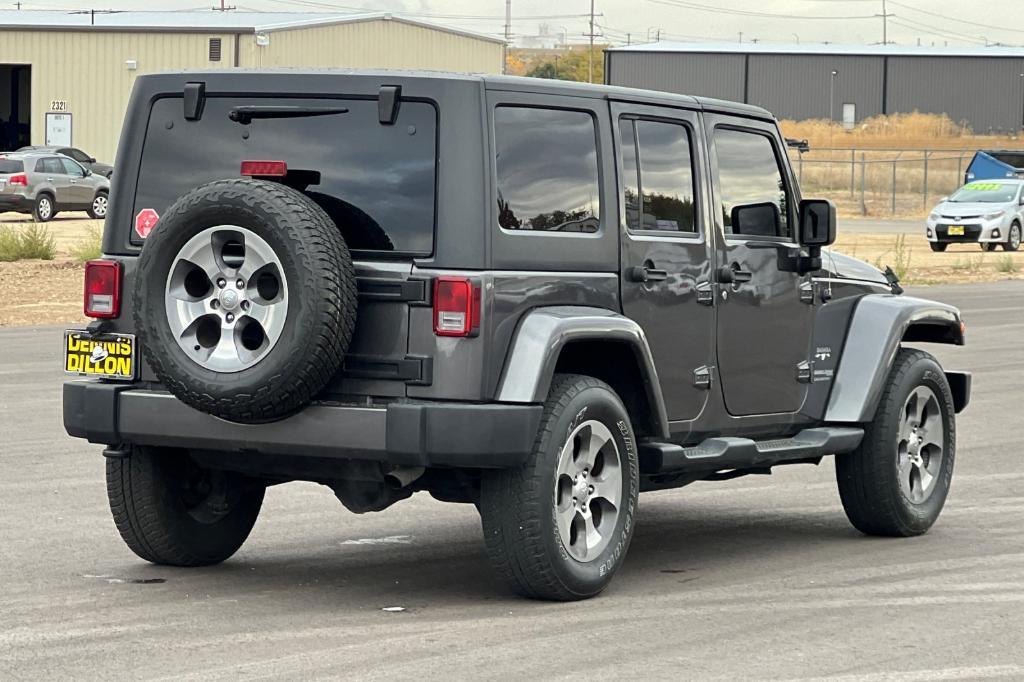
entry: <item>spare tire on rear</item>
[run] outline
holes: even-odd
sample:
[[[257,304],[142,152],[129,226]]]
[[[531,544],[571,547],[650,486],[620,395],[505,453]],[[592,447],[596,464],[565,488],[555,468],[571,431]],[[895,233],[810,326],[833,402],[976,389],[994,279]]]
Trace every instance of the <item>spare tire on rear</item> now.
[[[135,324],[147,363],[169,391],[193,408],[236,422],[257,423],[278,420],[303,408],[339,370],[354,329],[358,302],[352,260],[340,231],[321,208],[297,190],[272,182],[244,179],[212,181],[180,197],[165,213],[146,241],[136,272],[133,303]]]

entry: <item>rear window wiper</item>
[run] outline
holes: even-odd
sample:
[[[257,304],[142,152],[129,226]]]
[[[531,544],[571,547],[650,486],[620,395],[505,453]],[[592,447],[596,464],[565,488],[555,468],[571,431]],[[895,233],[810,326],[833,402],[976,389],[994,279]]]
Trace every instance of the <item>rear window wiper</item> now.
[[[349,108],[340,107],[276,106],[250,105],[246,106],[238,106],[231,109],[228,115],[229,119],[245,126],[255,119],[294,118],[332,115],[348,113]]]

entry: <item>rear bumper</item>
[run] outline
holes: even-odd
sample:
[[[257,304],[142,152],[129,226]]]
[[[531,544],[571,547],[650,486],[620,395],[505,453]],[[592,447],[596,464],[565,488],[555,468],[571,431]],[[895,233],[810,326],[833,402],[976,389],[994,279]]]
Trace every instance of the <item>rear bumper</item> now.
[[[543,407],[536,405],[446,403],[394,403],[385,407],[360,407],[314,404],[283,420],[267,424],[236,424],[192,409],[167,392],[137,389],[130,386],[86,380],[66,381],[63,390],[63,413],[65,429],[71,436],[111,445],[126,443],[231,452],[305,456],[380,461],[398,465],[485,468],[504,468],[521,466],[532,450]]]
[[[17,194],[4,194],[0,193],[0,211],[18,211],[22,212],[31,211],[34,206],[34,202],[30,198]]]

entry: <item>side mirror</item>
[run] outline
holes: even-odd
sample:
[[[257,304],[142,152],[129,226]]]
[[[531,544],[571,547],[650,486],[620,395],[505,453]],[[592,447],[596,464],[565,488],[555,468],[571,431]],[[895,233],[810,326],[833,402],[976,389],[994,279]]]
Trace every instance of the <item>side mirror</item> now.
[[[818,248],[833,244],[836,238],[836,210],[834,204],[828,200],[811,200],[801,200],[799,207],[799,222],[800,228],[799,243],[803,246]]]
[[[96,158],[94,157],[89,157],[87,161],[89,163],[96,163]]]
[[[773,202],[764,202],[752,204],[737,205],[732,208],[730,215],[730,224],[732,233],[736,235],[767,237],[776,237],[780,235],[781,217],[779,206]]]
[[[84,177],[88,177],[92,175],[92,171],[88,169],[83,167],[83,171]]]

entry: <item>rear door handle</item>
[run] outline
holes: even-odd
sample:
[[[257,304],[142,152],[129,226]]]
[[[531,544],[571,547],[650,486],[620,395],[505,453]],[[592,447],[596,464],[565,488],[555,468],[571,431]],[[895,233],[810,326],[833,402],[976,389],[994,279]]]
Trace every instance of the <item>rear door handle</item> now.
[[[652,261],[645,261],[643,265],[630,267],[627,272],[627,276],[631,281],[644,283],[655,281],[661,281],[667,279],[668,275],[666,270],[654,268]]]
[[[717,278],[719,283],[724,283],[737,284],[751,281],[753,274],[749,271],[742,270],[737,262],[733,262],[730,266],[722,266],[718,269]]]

